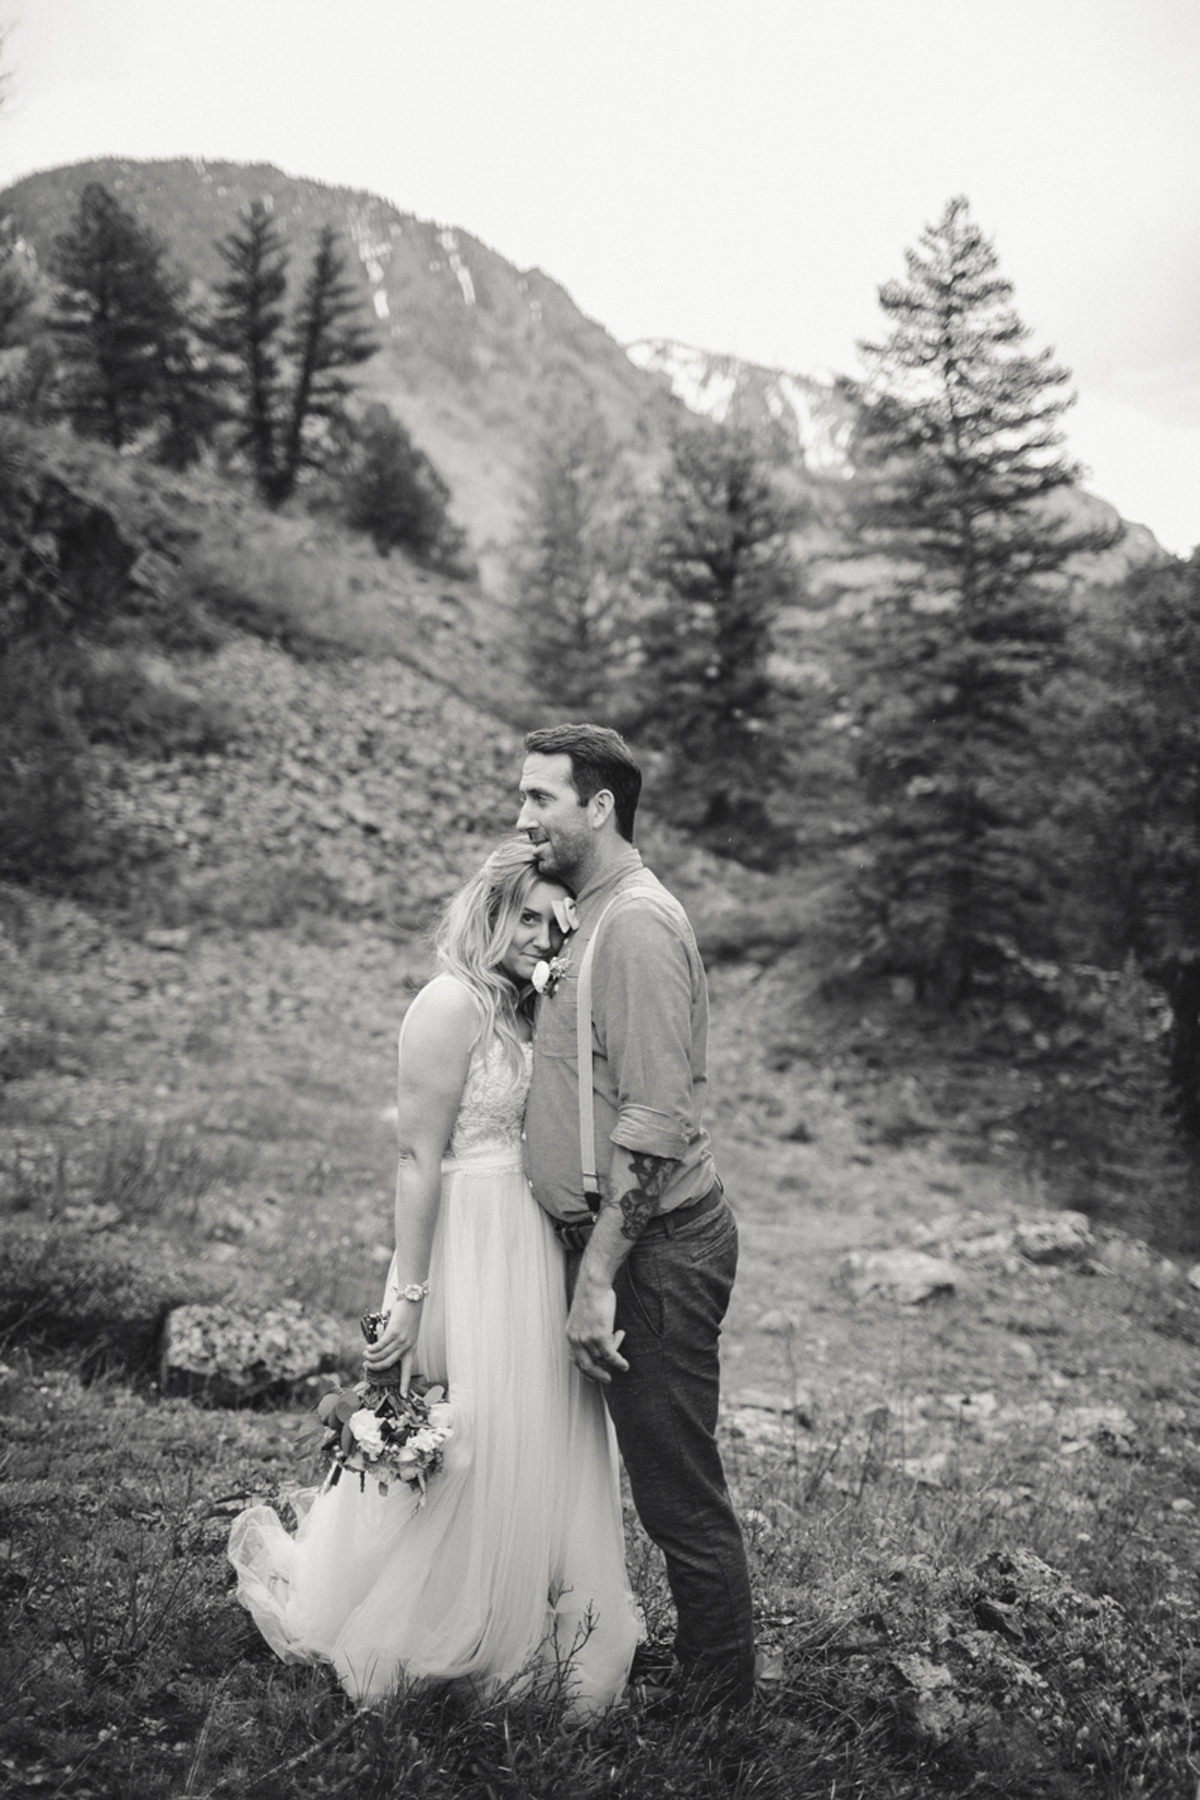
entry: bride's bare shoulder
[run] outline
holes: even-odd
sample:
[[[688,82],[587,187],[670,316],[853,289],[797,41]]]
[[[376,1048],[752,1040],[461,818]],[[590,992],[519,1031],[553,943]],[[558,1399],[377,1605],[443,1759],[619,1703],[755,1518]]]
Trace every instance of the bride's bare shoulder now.
[[[440,975],[435,977],[419,991],[406,1013],[402,1029],[402,1039],[409,1045],[416,1038],[426,1045],[470,1047],[478,1037],[483,1015],[483,1005],[472,989],[456,976]]]

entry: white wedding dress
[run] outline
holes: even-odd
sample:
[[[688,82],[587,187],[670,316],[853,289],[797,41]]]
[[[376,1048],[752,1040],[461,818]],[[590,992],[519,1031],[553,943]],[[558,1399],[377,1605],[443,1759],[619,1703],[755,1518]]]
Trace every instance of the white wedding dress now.
[[[494,1036],[472,1059],[447,1158],[415,1364],[420,1372],[447,1385],[454,1427],[442,1470],[430,1480],[424,1507],[409,1487],[393,1481],[387,1494],[347,1473],[325,1494],[310,1488],[290,1497],[301,1522],[293,1537],[265,1504],[251,1507],[235,1520],[228,1545],[241,1599],[275,1653],[288,1662],[330,1662],[351,1698],[367,1703],[413,1683],[457,1681],[485,1699],[502,1690],[516,1695],[562,1679],[574,1713],[583,1717],[609,1706],[624,1688],[640,1624],[626,1575],[615,1443],[601,1393],[574,1369],[566,1349],[563,1253],[523,1173],[521,1128],[530,1075],[531,1051],[518,1078],[502,1043]],[[382,1307],[396,1303],[394,1261]]]

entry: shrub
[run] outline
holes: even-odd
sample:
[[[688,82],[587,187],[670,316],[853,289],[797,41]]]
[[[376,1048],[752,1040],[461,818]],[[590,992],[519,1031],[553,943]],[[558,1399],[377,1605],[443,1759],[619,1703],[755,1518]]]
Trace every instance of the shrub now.
[[[89,1199],[98,1207],[116,1207],[125,1219],[148,1219],[195,1209],[195,1203],[217,1185],[237,1181],[248,1172],[250,1156],[240,1147],[226,1146],[216,1152],[207,1150],[200,1140],[177,1127],[168,1127],[152,1137],[142,1126],[130,1125],[113,1130],[91,1175]]]
[[[169,890],[156,894],[155,913],[164,923],[179,924],[212,920],[244,930],[271,930],[292,927],[309,917],[345,913],[349,908],[334,879],[322,869],[302,860],[263,858],[249,858],[175,882]]]
[[[90,1376],[115,1367],[142,1374],[153,1370],[162,1326],[171,1308],[198,1295],[185,1291],[179,1278],[149,1264],[141,1251],[135,1260],[96,1236],[73,1237],[57,1227],[28,1231],[8,1229],[0,1237],[0,1338],[83,1352],[83,1366]]]
[[[402,548],[419,560],[449,569],[460,562],[465,548],[465,535],[448,517],[450,490],[438,472],[387,407],[377,404],[367,410],[357,432],[342,485],[341,510],[347,525],[370,536],[380,555],[385,556],[394,548]]]
[[[237,724],[229,707],[198,699],[154,680],[145,672],[135,652],[125,652],[114,660],[91,666],[80,682],[79,722],[90,741],[114,743],[139,754],[166,757],[178,752],[199,753],[223,750],[235,734]]]
[[[59,666],[43,647],[20,642],[0,657],[0,875],[23,880],[69,877],[94,863],[102,850],[95,821],[88,805],[87,746],[71,696],[61,683]]]

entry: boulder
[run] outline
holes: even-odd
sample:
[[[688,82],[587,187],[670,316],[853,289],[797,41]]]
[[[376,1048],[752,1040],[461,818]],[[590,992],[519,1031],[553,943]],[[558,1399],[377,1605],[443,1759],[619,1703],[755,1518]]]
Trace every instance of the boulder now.
[[[1078,1406],[1064,1412],[1059,1419],[1060,1450],[1067,1455],[1095,1446],[1110,1455],[1129,1456],[1136,1454],[1137,1425],[1127,1411],[1119,1405]]]
[[[306,1380],[335,1368],[342,1331],[329,1316],[306,1313],[295,1301],[285,1301],[250,1316],[223,1305],[183,1305],[170,1312],[164,1325],[160,1361],[160,1387],[163,1394],[180,1395],[212,1405],[238,1406],[286,1396]]]
[[[185,927],[152,929],[145,932],[143,940],[147,947],[165,953],[181,953],[188,947],[191,932]]]
[[[796,1315],[783,1309],[771,1309],[761,1314],[756,1323],[756,1328],[767,1335],[778,1336],[791,1336],[799,1329],[799,1321]]]
[[[914,1250],[894,1249],[890,1250],[852,1252],[841,1261],[841,1272],[844,1283],[855,1300],[862,1300],[873,1294],[893,1299],[904,1305],[918,1304],[941,1293],[953,1293],[957,1285],[955,1270],[950,1262]]]
[[[1044,1218],[1026,1218],[1017,1223],[1014,1233],[1015,1246],[1027,1260],[1039,1264],[1087,1263],[1096,1251],[1096,1240],[1087,1217],[1079,1212],[1064,1211]]]

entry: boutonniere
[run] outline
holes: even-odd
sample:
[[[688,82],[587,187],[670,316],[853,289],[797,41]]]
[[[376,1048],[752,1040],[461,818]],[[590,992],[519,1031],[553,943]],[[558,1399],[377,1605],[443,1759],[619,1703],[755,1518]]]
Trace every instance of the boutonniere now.
[[[552,902],[552,910],[557,923],[565,938],[578,930],[579,922],[575,902],[571,897],[564,896]]]
[[[559,983],[571,965],[571,955],[564,942],[564,947],[558,954],[548,960],[541,960],[536,964],[531,978],[534,989],[540,995],[553,996]],[[579,922],[574,900],[564,896],[553,902],[552,908],[556,922],[566,941],[577,929]]]
[[[571,958],[569,953],[557,955],[548,960],[541,960],[535,965],[531,979],[532,985],[537,994],[553,997],[558,985],[571,963]]]

